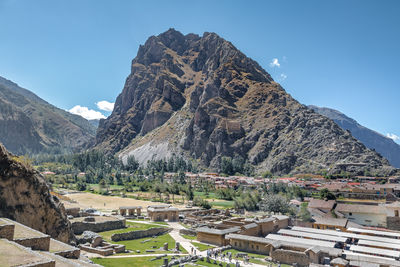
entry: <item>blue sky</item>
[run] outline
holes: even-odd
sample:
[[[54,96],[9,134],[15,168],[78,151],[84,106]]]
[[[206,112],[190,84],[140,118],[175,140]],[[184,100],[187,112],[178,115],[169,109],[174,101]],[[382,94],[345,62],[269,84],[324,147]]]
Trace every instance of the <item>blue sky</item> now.
[[[337,109],[366,126],[382,133],[400,136],[400,87],[399,63],[400,57],[400,1],[355,1],[296,1],[177,1],[131,1],[73,0],[64,1],[44,0],[0,0],[0,75],[14,81],[60,108],[70,109],[78,105],[108,116],[107,107],[95,105],[100,101],[113,102],[122,89],[126,78],[130,71],[131,60],[135,57],[139,45],[144,43],[149,36],[158,34],[172,27],[186,34],[191,32],[201,34],[206,31],[215,32],[230,41],[244,53],[258,62],[295,98],[304,104],[313,104]]]

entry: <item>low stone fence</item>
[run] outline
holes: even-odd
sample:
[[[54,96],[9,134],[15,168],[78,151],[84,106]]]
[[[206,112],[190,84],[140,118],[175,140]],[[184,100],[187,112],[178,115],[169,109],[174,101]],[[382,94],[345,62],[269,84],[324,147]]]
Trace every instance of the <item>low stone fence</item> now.
[[[74,234],[81,234],[85,231],[101,232],[123,228],[125,227],[125,220],[111,220],[109,221],[101,221],[97,222],[97,221],[93,222],[83,221],[73,221],[71,224]]]
[[[146,230],[142,230],[132,231],[124,233],[116,233],[111,236],[111,240],[113,241],[117,241],[130,240],[137,239],[159,235],[164,234],[172,230],[171,228],[163,227],[154,227],[156,228],[151,228]]]
[[[103,256],[108,256],[113,254],[114,253],[114,249],[112,247],[108,248],[96,248],[92,247],[89,245],[80,245],[79,247],[83,250],[89,252],[99,254]]]
[[[195,230],[191,229],[180,229],[179,232],[182,236],[182,234],[185,235],[196,236],[197,234],[197,232]]]

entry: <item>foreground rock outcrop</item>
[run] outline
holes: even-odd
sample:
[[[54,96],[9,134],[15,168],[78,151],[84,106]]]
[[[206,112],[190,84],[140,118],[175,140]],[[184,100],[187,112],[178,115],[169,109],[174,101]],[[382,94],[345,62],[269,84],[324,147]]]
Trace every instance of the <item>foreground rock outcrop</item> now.
[[[204,166],[211,169],[219,169],[222,156],[241,157],[254,165],[260,171],[268,170],[278,174],[301,172],[338,172],[345,171],[361,174],[367,169],[374,173],[391,174],[394,170],[385,158],[367,148],[331,120],[314,112],[294,99],[263,69],[254,61],[247,57],[230,43],[214,33],[206,33],[202,36],[192,34],[184,35],[173,29],[166,32],[149,38],[144,45],[140,46],[137,56],[132,62],[131,73],[127,79],[122,93],[118,96],[112,115],[100,122],[96,138],[96,147],[113,153],[118,152],[124,160],[131,154],[144,163],[147,159],[168,157],[173,153],[180,154],[187,158],[198,160]]]
[[[68,242],[73,240],[73,236],[70,224],[67,219],[64,208],[61,202],[50,194],[49,189],[42,176],[34,170],[20,159],[8,153],[2,144],[0,144],[0,217],[6,217],[32,228],[47,234],[56,239],[63,242]]]

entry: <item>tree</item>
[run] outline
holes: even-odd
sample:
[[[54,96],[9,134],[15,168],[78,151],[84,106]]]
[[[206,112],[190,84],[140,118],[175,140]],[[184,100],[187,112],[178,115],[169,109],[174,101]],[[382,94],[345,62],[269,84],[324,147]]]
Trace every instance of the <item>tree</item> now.
[[[261,202],[260,205],[260,209],[264,211],[272,212],[277,213],[281,213],[285,214],[285,213],[289,212],[289,203],[287,199],[281,195],[275,194],[274,195],[270,194],[271,195],[267,195]]]
[[[86,183],[80,180],[79,180],[76,185],[76,189],[79,191],[84,191],[88,188],[87,187]]]
[[[310,213],[307,208],[307,203],[302,203],[300,210],[297,216],[303,221],[307,222],[311,222],[312,221],[312,217]]]
[[[319,193],[321,199],[332,200],[336,200],[336,196],[326,188],[323,188]]]
[[[232,159],[229,157],[222,157],[221,162],[221,172],[229,175],[233,174],[233,172]]]

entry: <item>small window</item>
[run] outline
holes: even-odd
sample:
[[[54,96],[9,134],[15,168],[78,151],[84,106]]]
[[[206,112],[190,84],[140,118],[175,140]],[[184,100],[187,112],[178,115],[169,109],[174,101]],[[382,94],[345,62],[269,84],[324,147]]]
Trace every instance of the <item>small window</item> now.
[[[254,245],[251,245],[252,249],[254,249]]]
[[[351,213],[350,211],[349,216],[352,216],[352,212]]]
[[[395,210],[395,217],[399,217],[399,210]]]
[[[259,250],[259,246],[257,244],[256,249]]]

